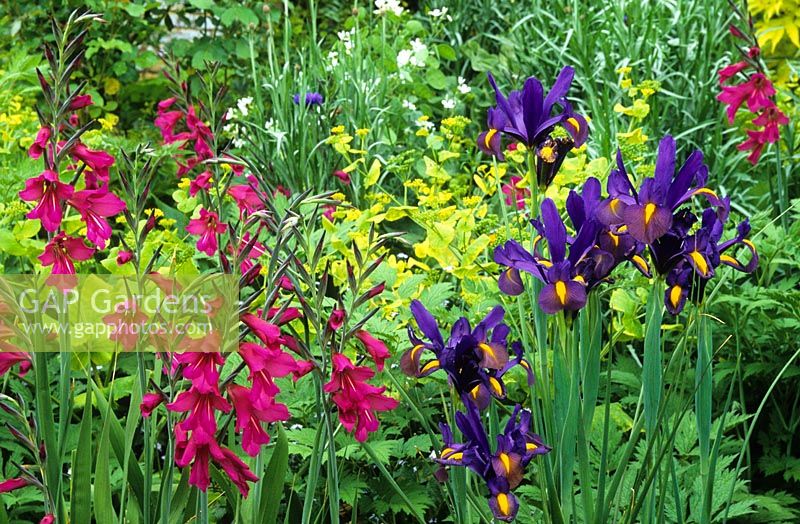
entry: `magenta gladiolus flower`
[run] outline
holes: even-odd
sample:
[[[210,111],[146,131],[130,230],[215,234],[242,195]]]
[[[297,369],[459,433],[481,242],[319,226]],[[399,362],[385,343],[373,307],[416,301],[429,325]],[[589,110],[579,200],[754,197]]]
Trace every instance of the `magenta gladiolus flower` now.
[[[755,113],[770,106],[774,105],[770,99],[776,92],[771,82],[761,73],[754,73],[747,82],[737,85],[723,87],[722,93],[717,96],[717,99],[727,105],[727,116],[730,124],[734,122],[735,114],[743,103],[747,102],[747,106],[750,112]]]
[[[117,264],[121,266],[129,262],[133,259],[133,253],[129,251],[125,250],[120,250],[117,256],[116,260]]]
[[[148,418],[157,407],[165,401],[164,397],[159,393],[146,393],[142,398],[140,405],[140,410],[143,417]]]
[[[242,433],[242,446],[245,452],[254,457],[258,455],[261,446],[270,443],[270,437],[263,427],[262,423],[266,423],[289,420],[290,414],[285,404],[270,402],[259,406],[254,402],[252,389],[237,385],[228,386],[228,392],[236,412],[236,430]]]
[[[23,377],[31,367],[31,358],[29,354],[21,351],[9,351],[10,344],[3,343],[0,347],[0,377],[4,375],[15,365],[19,363],[19,375]]]
[[[332,356],[333,369],[330,381],[324,385],[324,391],[332,394],[332,400],[337,406],[339,419],[345,429],[354,434],[357,441],[362,442],[366,441],[369,433],[377,431],[380,424],[377,418],[377,412],[393,410],[400,404],[397,400],[384,395],[385,387],[378,387],[370,385],[366,381],[373,377],[374,373],[370,368],[362,366],[355,366],[349,358],[339,352]]]
[[[90,94],[82,94],[84,95],[79,95],[75,97],[72,101],[70,105],[70,110],[78,110],[92,105],[93,101]]]
[[[94,189],[75,192],[68,202],[81,216],[87,227],[87,239],[101,249],[105,248],[107,240],[111,237],[112,229],[106,218],[117,215],[126,208],[126,203],[112,193],[104,189]]]
[[[40,520],[39,524],[53,524],[55,521],[55,516],[52,514],[47,514]]]
[[[350,175],[346,172],[342,170],[337,170],[333,172],[333,176],[337,178],[343,183],[348,186],[351,182]]]
[[[90,259],[96,250],[86,246],[81,239],[68,236],[63,232],[59,232],[46,246],[43,253],[38,257],[44,266],[53,266],[52,270],[52,274],[75,274],[74,261],[84,261]]]
[[[360,341],[371,356],[375,363],[378,371],[382,371],[384,367],[384,361],[391,356],[385,343],[374,337],[371,334],[364,330],[360,330],[355,333],[355,337]]]
[[[29,481],[23,478],[13,478],[0,482],[0,493],[7,493],[15,490],[29,485],[31,483]]]
[[[51,137],[52,132],[49,127],[42,127],[38,132],[34,141],[28,151],[29,158],[38,159],[47,148],[47,144]]]
[[[503,184],[502,191],[505,196],[505,203],[509,206],[515,205],[517,209],[523,209],[526,205],[526,199],[530,199],[530,189],[518,186],[522,182],[522,178],[517,176],[512,176],[509,183]]]
[[[344,322],[345,318],[345,311],[337,308],[333,310],[329,318],[328,323],[328,329],[332,331],[336,331],[341,328]]]
[[[52,232],[58,230],[63,217],[62,203],[73,195],[74,189],[71,185],[60,182],[57,173],[51,170],[45,170],[40,176],[26,180],[26,188],[19,192],[19,197],[26,201],[39,201],[33,210],[26,215],[30,219],[39,219],[46,230]]]
[[[212,175],[209,171],[205,171],[200,174],[193,180],[191,180],[189,190],[190,197],[194,197],[200,190],[207,191],[211,186],[211,181]]]
[[[185,229],[191,234],[200,236],[197,243],[198,250],[212,256],[217,252],[219,244],[218,243],[217,235],[226,232],[227,225],[219,222],[219,217],[215,212],[202,209],[200,211],[200,218],[191,220]]]
[[[109,168],[114,165],[115,161],[114,157],[105,151],[97,150],[90,150],[85,144],[79,143],[72,148],[70,154],[75,161],[80,160],[90,168],[94,176],[95,176],[103,182],[107,184],[109,179]]]

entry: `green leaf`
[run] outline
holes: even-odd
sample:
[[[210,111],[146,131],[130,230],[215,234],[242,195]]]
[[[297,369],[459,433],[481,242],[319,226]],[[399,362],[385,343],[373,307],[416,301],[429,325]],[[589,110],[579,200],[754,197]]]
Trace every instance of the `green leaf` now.
[[[220,17],[220,21],[224,26],[229,27],[235,22],[239,22],[245,25],[253,24],[258,25],[259,20],[256,14],[251,10],[242,6],[233,6],[225,10]]]
[[[130,2],[132,3],[125,4],[123,8],[128,14],[135,18],[140,18],[145,14],[146,10],[146,6],[139,4],[134,3]]]
[[[447,84],[447,79],[441,71],[437,69],[428,69],[426,73],[426,82],[433,88],[438,90],[442,90],[446,88]]]
[[[286,472],[288,468],[288,440],[281,424],[277,423],[278,436],[274,450],[266,471],[261,480],[261,502],[259,510],[259,518],[254,521],[268,524],[277,523],[278,513],[283,493]]]
[[[93,495],[94,516],[97,524],[116,524],[117,520],[112,502],[110,470],[109,463],[109,432],[110,424],[104,422],[98,443],[97,460],[95,468],[95,483]]]
[[[75,460],[73,466],[71,502],[71,521],[76,524],[91,523],[91,504],[92,482],[91,484],[93,446],[92,441],[92,402],[91,387],[87,391],[87,397],[83,411]]]
[[[437,46],[437,51],[440,57],[446,60],[451,61],[456,59],[456,53],[454,49],[450,45],[442,43]]]
[[[214,0],[189,0],[189,4],[199,9],[205,10],[209,10],[216,6]]]

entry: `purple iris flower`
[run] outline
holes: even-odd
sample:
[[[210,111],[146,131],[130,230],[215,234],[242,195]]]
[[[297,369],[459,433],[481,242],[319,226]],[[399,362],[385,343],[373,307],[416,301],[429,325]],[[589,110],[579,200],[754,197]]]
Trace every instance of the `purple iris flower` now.
[[[447,424],[440,424],[444,446],[437,461],[443,466],[462,466],[470,468],[484,480],[489,492],[489,505],[495,517],[503,521],[512,521],[515,517],[519,506],[516,496],[511,492],[522,482],[525,468],[535,456],[548,453],[551,449],[543,443],[542,439],[531,431],[531,412],[516,406],[502,433],[497,436],[497,443],[493,451],[491,446],[478,408],[470,402],[465,402],[466,412],[456,412],[456,423],[464,438],[464,443],[455,443],[451,429]]]
[[[308,106],[321,105],[324,101],[324,96],[317,92],[306,92],[305,95],[305,105]],[[301,94],[293,94],[293,102],[297,105],[299,105],[301,98]]]
[[[596,220],[584,220],[574,238],[569,238],[564,224],[553,201],[549,198],[544,200],[541,206],[541,221],[531,221],[540,234],[534,241],[533,253],[526,251],[520,244],[513,240],[507,241],[505,245],[497,247],[494,252],[494,261],[509,268],[500,275],[499,284],[501,291],[513,295],[521,293],[523,288],[519,270],[528,272],[545,284],[539,295],[539,306],[547,313],[552,314],[562,310],[577,311],[585,305],[587,298],[588,275],[595,285],[593,274],[594,264],[586,257],[594,246],[600,225]],[[539,248],[541,238],[546,239],[550,258],[543,257]]]
[[[429,311],[417,299],[411,302],[411,311],[420,330],[427,340],[418,338],[412,326],[408,326],[408,336],[413,346],[401,356],[400,367],[407,375],[422,378],[442,368],[458,393],[481,409],[486,408],[493,397],[501,399],[507,394],[502,376],[517,364],[527,371],[529,383],[533,383],[533,374],[530,365],[523,357],[522,345],[517,342],[510,344],[515,358],[509,358],[508,326],[503,323],[504,311],[501,306],[495,307],[473,330],[466,318],[462,317],[452,325],[450,337],[444,342],[436,321]],[[421,361],[429,353],[433,353],[433,358]]]
[[[705,186],[708,175],[708,168],[703,162],[703,153],[696,149],[675,174],[676,150],[675,140],[667,134],[659,144],[654,176],[645,178],[637,192],[631,183],[619,152],[617,156],[617,169],[610,175],[608,184],[609,198],[601,204],[597,216],[607,225],[624,226],[634,239],[642,243],[650,245],[669,232],[673,221],[673,213],[683,204],[696,195],[703,195],[712,206],[723,209],[725,204],[714,192]]]
[[[494,156],[503,161],[502,135],[515,142],[520,142],[536,154],[537,183],[541,186],[547,186],[551,182],[570,150],[583,144],[588,137],[588,124],[584,117],[574,112],[566,97],[574,76],[574,69],[568,66],[563,68],[550,91],[545,95],[542,83],[535,77],[528,77],[521,91],[511,91],[507,99],[500,91],[491,73],[488,74],[489,81],[495,92],[497,105],[488,110],[487,119],[487,129],[478,136],[477,145],[483,151]],[[555,126],[560,126],[566,130],[568,136],[552,136]]]
[[[746,219],[737,226],[737,235],[728,241],[721,241],[725,223],[714,209],[706,209],[703,214],[701,225],[693,235],[688,235],[684,238],[679,251],[672,256],[673,263],[666,277],[667,288],[665,292],[664,302],[667,309],[673,315],[679,314],[685,306],[687,299],[701,301],[707,282],[714,276],[716,268],[722,265],[727,265],[746,273],[754,271],[758,263],[758,256],[754,245],[747,237],[750,231],[750,222]],[[729,253],[734,247],[743,247],[750,253],[749,260],[745,263]]]

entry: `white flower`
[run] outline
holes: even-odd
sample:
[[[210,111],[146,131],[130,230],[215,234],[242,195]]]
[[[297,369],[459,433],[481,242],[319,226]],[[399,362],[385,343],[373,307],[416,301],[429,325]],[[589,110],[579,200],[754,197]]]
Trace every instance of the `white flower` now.
[[[467,85],[465,79],[459,75],[458,80],[458,89],[460,93],[465,94],[469,93],[471,90],[471,86]]]
[[[432,10],[428,13],[430,17],[434,18],[438,18],[442,17],[447,14],[449,8],[445,7],[441,7],[443,8],[437,8]]]
[[[398,16],[402,14],[404,10],[400,4],[399,0],[375,0],[375,8],[374,13],[378,15],[382,15],[391,12]]]
[[[402,69],[410,63],[412,58],[412,51],[405,49],[398,52],[397,58],[397,62],[398,68]]]
[[[354,46],[352,41],[352,37],[355,33],[355,28],[348,31],[340,31],[336,33],[339,39],[343,44],[346,54],[349,55]]]
[[[418,38],[416,38],[416,39],[410,42],[411,47],[413,51],[417,54],[427,51],[427,46]]]
[[[337,51],[330,51],[327,56],[328,62],[329,60],[329,64],[330,68],[337,67],[339,63],[338,56],[339,56]]]
[[[454,109],[456,105],[456,100],[452,98],[446,97],[442,100],[442,106],[446,109],[451,110],[449,109]]]
[[[253,97],[245,97],[237,100],[237,107],[242,116],[245,117],[249,114],[249,107],[253,101]]]
[[[416,107],[414,103],[413,103],[408,100],[403,100],[402,102],[402,106],[403,108],[411,111],[415,111]]]
[[[420,119],[415,120],[418,127],[424,128],[428,130],[432,130],[435,126],[436,125],[428,120],[420,118]]]

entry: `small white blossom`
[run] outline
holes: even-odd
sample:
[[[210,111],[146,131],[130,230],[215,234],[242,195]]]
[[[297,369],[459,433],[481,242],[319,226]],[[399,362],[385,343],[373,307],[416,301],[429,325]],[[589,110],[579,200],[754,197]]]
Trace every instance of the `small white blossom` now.
[[[441,8],[437,8],[432,10],[428,13],[430,17],[434,18],[438,18],[442,17],[446,15],[448,11],[448,7],[443,7]]]
[[[417,109],[414,103],[404,99],[402,102],[402,106],[403,108],[411,111],[415,111]]]
[[[446,109],[450,110],[455,108],[456,104],[456,100],[452,98],[448,97],[445,97],[442,101],[442,106]]]
[[[339,55],[337,51],[330,51],[327,56],[330,68],[337,67],[339,63],[338,59]]]
[[[403,13],[404,9],[400,4],[399,0],[375,0],[375,5],[376,9],[373,11],[377,15],[383,15],[389,12],[391,12],[397,16],[399,16]]]
[[[237,107],[242,116],[245,117],[249,114],[249,107],[253,101],[253,97],[245,97],[237,100]]]
[[[410,62],[412,57],[412,51],[404,49],[398,52],[397,58],[397,62],[398,68],[402,69],[407,66]]]
[[[465,94],[469,93],[471,90],[471,86],[467,85],[465,79],[459,75],[458,80],[458,89],[460,93]]]

